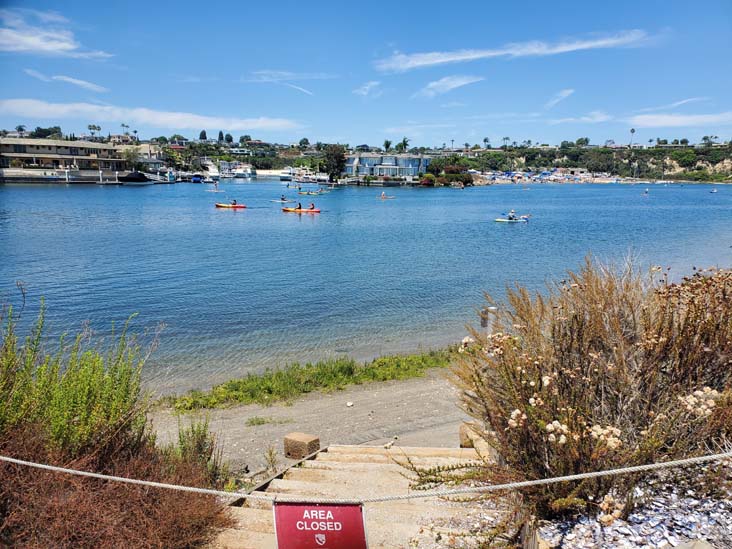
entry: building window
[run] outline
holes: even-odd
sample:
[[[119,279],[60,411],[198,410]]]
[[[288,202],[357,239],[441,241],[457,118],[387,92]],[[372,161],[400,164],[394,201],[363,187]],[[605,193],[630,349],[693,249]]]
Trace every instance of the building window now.
[[[13,152],[18,153],[26,153],[26,146],[24,145],[19,145],[15,144],[17,145],[13,145]]]

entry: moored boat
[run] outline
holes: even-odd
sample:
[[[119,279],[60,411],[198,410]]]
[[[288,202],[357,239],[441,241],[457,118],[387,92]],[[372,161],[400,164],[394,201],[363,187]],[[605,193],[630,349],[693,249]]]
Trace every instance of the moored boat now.
[[[154,181],[149,178],[141,172],[131,172],[123,176],[119,176],[118,180],[122,185],[127,186],[140,186],[153,185]]]

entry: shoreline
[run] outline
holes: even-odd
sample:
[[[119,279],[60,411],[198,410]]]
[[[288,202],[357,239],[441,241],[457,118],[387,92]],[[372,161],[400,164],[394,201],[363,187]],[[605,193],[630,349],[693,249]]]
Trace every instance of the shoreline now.
[[[232,467],[240,470],[248,465],[251,475],[261,470],[268,464],[267,453],[271,448],[277,452],[278,468],[292,462],[283,456],[282,442],[285,435],[291,432],[304,432],[320,437],[321,449],[331,444],[383,444],[393,440],[394,445],[459,447],[459,424],[471,418],[458,408],[457,390],[448,380],[449,370],[441,368],[434,368],[426,371],[423,377],[408,379],[372,382],[348,387],[328,393],[309,393],[289,403],[281,402],[270,405],[249,404],[217,409],[201,410],[182,416],[170,408],[159,408],[151,410],[148,415],[158,442],[163,444],[177,440],[178,425],[184,426],[194,419],[208,418],[209,427],[222,445],[223,458],[231,463]]]
[[[454,344],[437,349],[413,353],[385,354],[371,360],[359,361],[351,357],[334,358],[305,363],[293,362],[279,368],[267,369],[258,373],[250,373],[242,377],[232,378],[212,386],[206,390],[192,389],[179,394],[165,395],[155,401],[156,406],[169,407],[180,413],[226,408],[239,405],[255,404],[266,405],[282,402],[286,403],[295,401],[309,394],[325,394],[355,385],[367,385],[374,382],[410,379],[421,377],[429,370],[449,368],[459,346]]]

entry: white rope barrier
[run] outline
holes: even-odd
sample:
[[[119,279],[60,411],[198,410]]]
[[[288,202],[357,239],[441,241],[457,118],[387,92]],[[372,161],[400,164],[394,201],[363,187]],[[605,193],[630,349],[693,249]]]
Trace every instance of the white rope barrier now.
[[[250,494],[184,486],[115,476],[36,463],[4,456],[0,456],[0,461],[55,472],[143,486],[216,496],[234,499],[247,499],[285,502],[289,501],[296,502],[330,504],[358,504],[471,494],[494,491],[504,491],[563,482],[665,469],[728,459],[732,459],[732,451],[724,453],[714,454],[665,462],[640,465],[550,478],[462,488],[414,492],[406,494],[359,499],[325,498],[312,498],[293,495],[276,495]]]

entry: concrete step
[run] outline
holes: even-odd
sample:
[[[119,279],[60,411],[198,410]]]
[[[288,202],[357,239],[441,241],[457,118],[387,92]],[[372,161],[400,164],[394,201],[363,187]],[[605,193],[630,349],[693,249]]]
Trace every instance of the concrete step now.
[[[356,476],[351,476],[350,481],[340,480],[329,481],[325,480],[318,482],[283,479],[275,479],[270,485],[269,490],[284,494],[296,494],[310,497],[339,498],[353,500],[382,496],[406,494],[408,490],[406,479],[404,485],[398,485],[390,478],[378,478],[369,477],[367,482]]]
[[[391,466],[384,464],[374,466],[370,464],[358,464],[362,465],[356,470],[350,469],[321,469],[308,467],[291,469],[282,478],[289,481],[299,481],[315,483],[332,483],[353,484],[354,476],[368,475],[369,482],[376,478],[381,482],[390,482],[389,489],[403,491],[409,488],[410,480],[403,475],[408,472],[398,466]]]
[[[405,455],[395,453],[391,455],[387,455],[371,454],[363,455],[355,453],[320,453],[314,460],[321,462],[367,463],[399,464],[404,465],[410,462],[416,466],[421,467],[430,467],[462,464],[477,460],[464,459],[447,457],[419,457],[409,456],[408,459]]]
[[[411,457],[447,458],[451,458],[467,460],[476,460],[480,459],[478,454],[474,448],[443,448],[421,447],[407,447],[393,446],[389,449],[379,446],[334,445],[328,447],[326,454],[347,454],[370,455],[407,455]]]
[[[246,499],[242,507],[254,508],[259,509],[272,509],[272,502],[267,500],[253,499]],[[251,495],[260,496],[266,496],[270,498],[274,496],[275,494],[269,492],[259,491],[255,491],[251,493]]]
[[[254,495],[277,497],[287,500],[299,495],[306,499],[327,499],[331,498],[357,500],[410,493],[410,471],[403,466],[409,460],[414,466],[426,468],[482,461],[473,448],[376,447],[339,445],[330,447],[315,458],[285,472],[282,478],[271,481],[265,492],[253,492]],[[369,548],[410,548],[416,546],[434,546],[438,531],[443,539],[459,540],[465,529],[473,528],[475,523],[469,510],[465,505],[435,497],[364,504],[364,510]],[[231,509],[237,525],[221,533],[212,547],[234,549],[265,548],[276,547],[271,500],[246,500],[244,507]],[[503,511],[494,511],[497,518]]]
[[[276,539],[274,533],[263,533],[233,528],[227,529],[221,532],[210,546],[211,549],[277,549]]]
[[[263,509],[247,507],[229,507],[230,516],[236,521],[235,529],[240,529],[252,532],[269,533],[273,533],[273,512],[271,508],[267,509]]]

